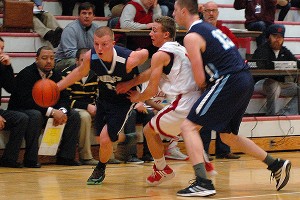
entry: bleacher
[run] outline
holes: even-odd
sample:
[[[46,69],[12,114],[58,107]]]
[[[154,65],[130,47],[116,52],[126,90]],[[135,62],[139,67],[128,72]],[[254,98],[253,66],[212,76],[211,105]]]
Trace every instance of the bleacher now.
[[[17,73],[25,67],[34,62],[35,58],[35,53],[40,46],[49,44],[48,42],[40,38],[38,34],[34,33],[16,33],[0,32],[0,36],[4,38],[5,42],[5,50],[11,57],[15,73]],[[288,47],[300,60],[300,10],[296,8],[291,8],[284,22],[275,21],[278,23],[286,25],[286,37],[284,45]],[[235,10],[233,7],[234,0],[214,0],[218,3],[220,12],[219,19],[222,20],[223,24],[230,28],[244,29],[244,10]],[[241,127],[241,134],[250,137],[269,137],[273,136],[276,137],[284,135],[288,130],[281,131],[283,130],[278,131],[278,122],[277,118],[273,118],[268,122],[273,129],[270,130],[267,135],[263,135],[262,131],[265,132],[262,127],[255,129],[259,132],[259,136],[254,134],[250,127],[254,127],[254,123],[259,124],[264,123],[263,119],[255,118],[256,122],[244,120]],[[59,0],[44,0],[43,4],[44,9],[55,15],[61,26],[63,28],[69,23],[75,19],[77,14],[77,5],[75,8],[73,14],[75,16],[61,16],[61,6]],[[254,96],[251,104],[247,110],[250,114],[253,110],[263,112],[265,99],[261,98],[263,97]],[[294,135],[300,137],[300,117],[296,116],[292,118],[289,118],[287,123],[292,123],[295,128]],[[252,54],[256,48],[256,44],[254,38],[249,38],[248,43],[241,48],[246,48],[244,52]],[[110,13],[106,5],[105,12],[107,17],[95,17],[95,24],[106,26]],[[2,108],[6,108],[9,95],[4,90],[2,93],[3,102],[1,106]],[[0,25],[2,22],[4,16],[0,13]],[[0,141],[0,149],[4,148],[4,143]],[[280,148],[272,150],[281,150],[285,148],[284,147]],[[278,15],[278,10],[276,13],[276,19]],[[204,4],[207,1],[203,1]],[[260,111],[259,108],[263,108]]]

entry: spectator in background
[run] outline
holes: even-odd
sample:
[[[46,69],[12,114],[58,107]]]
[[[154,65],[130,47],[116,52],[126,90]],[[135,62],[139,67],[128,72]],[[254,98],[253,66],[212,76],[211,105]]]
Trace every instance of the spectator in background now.
[[[277,0],[263,0],[259,1],[239,0],[235,0],[234,3],[234,8],[238,10],[245,9],[245,28],[249,30],[250,31],[261,31],[262,33],[256,38],[256,42],[257,46],[261,45],[262,44],[266,41],[266,35],[265,33],[267,29],[270,25],[274,23],[275,15]]]
[[[223,26],[221,22],[217,20],[219,15],[218,6],[215,2],[211,1],[206,3],[203,6],[203,13],[204,21],[205,21],[215,26],[228,36],[229,39],[234,43],[237,48],[239,47],[238,40],[232,32],[225,26]],[[216,133],[216,146],[215,150],[216,158],[237,159],[241,157],[232,153],[231,152],[230,147],[224,143],[222,141],[219,133]],[[200,131],[200,135],[203,141],[204,149],[209,156],[209,145],[211,141],[211,130],[201,129]]]
[[[285,18],[291,7],[291,3],[290,0],[277,0],[277,3],[276,8],[279,9],[280,9],[280,11],[278,17],[278,21],[284,21]]]
[[[172,14],[174,10],[174,0],[158,0],[158,4],[160,5],[162,14],[163,16],[167,16],[172,17]]]
[[[50,13],[46,11],[46,12],[43,11],[42,0],[33,0],[34,3],[37,9],[38,10],[34,10],[33,23],[33,30],[37,33],[44,39],[50,42],[54,48],[56,48],[60,42],[61,36],[63,29],[60,27],[58,22],[54,16]]]
[[[267,100],[266,106],[267,110],[266,115],[298,115],[298,102],[297,81],[291,82],[284,82],[284,77],[280,76],[274,76],[272,77],[263,79],[258,81],[255,85],[255,89],[254,91],[262,94],[266,96]],[[270,61],[297,61],[297,65],[299,69],[299,62],[293,54],[283,45],[285,32],[285,26],[278,24],[272,24],[268,29],[266,33],[268,40],[267,42],[257,48],[253,54],[252,59],[261,59]],[[292,97],[285,107],[280,109],[278,102],[279,96]]]
[[[78,8],[78,12],[79,18],[66,26],[63,31],[60,44],[59,43],[58,49],[55,55],[56,68],[61,71],[67,67],[75,65],[76,60],[75,58],[77,50],[81,48],[89,48],[89,49],[93,48],[93,44],[94,40],[93,41],[94,32],[98,26],[93,21],[95,16],[94,14],[95,10],[95,6],[90,3],[86,2],[81,4],[80,4]]]
[[[110,0],[109,3],[109,8],[112,14],[111,16],[112,18],[116,17],[120,17],[123,9],[124,7],[130,0]]]
[[[132,0],[127,3],[123,10],[120,18],[116,28],[129,29],[141,30],[142,29],[151,29],[153,24],[153,20],[161,15],[161,10],[159,5],[156,0]],[[128,49],[135,50],[139,48],[144,48],[148,49],[150,57],[158,49],[152,45],[151,37],[147,36],[145,37],[126,37],[126,46]],[[127,36],[121,36],[120,34],[116,34],[115,39],[117,43],[124,43],[125,38],[123,38]]]
[[[80,126],[80,117],[77,111],[71,110],[69,108],[69,98],[66,90],[60,93],[60,98],[57,104],[52,107],[44,108],[37,105],[34,101],[32,95],[32,89],[34,84],[39,80],[43,78],[48,78],[56,82],[62,79],[61,75],[55,70],[53,70],[54,66],[54,52],[52,48],[45,46],[38,49],[36,57],[36,61],[19,72],[16,78],[16,86],[10,98],[8,109],[22,112],[29,116],[29,124],[35,124],[32,128],[26,132],[25,138],[33,138],[30,142],[26,142],[26,151],[29,158],[24,164],[30,167],[37,168],[41,167],[40,163],[38,163],[38,157],[39,137],[43,128],[44,128],[46,122],[49,117],[53,117],[54,126],[59,125],[66,124],[64,129],[59,147],[59,151],[56,155],[56,164],[61,165],[77,166],[81,164],[75,160],[76,147],[78,140],[78,133]]]
[[[77,2],[81,3],[88,2],[94,5],[95,7],[95,16],[102,17],[106,16],[105,15],[104,8],[104,4],[105,0],[61,0],[62,10],[62,15],[65,16],[71,16],[73,15],[73,11],[75,6]]]
[[[294,7],[300,8],[300,0],[291,0],[290,3],[291,1],[291,6]]]
[[[79,135],[79,146],[78,146],[80,162],[84,165],[97,165],[98,161],[93,158],[91,150],[91,140],[90,142],[91,135],[91,131],[93,118],[96,113],[96,103],[98,92],[98,87],[97,76],[94,71],[90,70],[87,75],[67,88],[68,92],[69,91],[71,103],[70,107],[78,111],[81,119]],[[76,57],[76,64],[65,69],[62,73],[63,78],[67,76],[71,71],[82,64],[84,55],[89,49],[85,48],[77,50]]]
[[[16,111],[5,110],[0,108],[0,131],[5,130],[9,130],[10,132],[8,141],[6,145],[2,156],[0,160],[0,166],[4,167],[21,168],[23,164],[17,162],[21,144],[28,126],[30,126],[28,117],[26,114]],[[11,93],[15,85],[13,69],[11,65],[10,57],[4,53],[4,41],[0,36],[0,99],[1,95],[2,88],[6,90],[7,92]],[[24,158],[24,162],[27,163],[29,156],[26,150]],[[0,103],[1,106],[1,100]]]

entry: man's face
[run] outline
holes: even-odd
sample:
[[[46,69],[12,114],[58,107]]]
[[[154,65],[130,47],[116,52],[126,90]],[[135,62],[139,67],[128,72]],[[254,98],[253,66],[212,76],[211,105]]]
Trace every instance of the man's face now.
[[[207,3],[204,8],[203,13],[204,20],[209,23],[215,26],[216,26],[217,21],[219,13],[217,5],[212,3]]]
[[[102,37],[97,37],[95,34],[94,36],[94,48],[96,52],[101,59],[105,61],[110,61],[112,60],[113,52],[113,48],[115,43],[111,36],[107,35],[106,35]]]
[[[162,25],[159,23],[155,22],[149,35],[150,35],[152,42],[153,45],[157,47],[161,47],[162,46],[164,42],[164,38],[168,37],[165,32],[162,31]]]
[[[92,26],[91,25],[93,21],[95,16],[93,12],[93,9],[91,8],[87,10],[81,10],[79,16],[79,20],[82,25],[86,27]]]
[[[284,37],[280,34],[270,34],[269,39],[271,48],[274,50],[280,50],[282,47],[284,41]]]
[[[0,56],[4,51],[4,42],[2,41],[0,41]]]
[[[38,68],[45,73],[47,73],[51,71],[54,67],[54,54],[53,50],[47,50],[43,49],[40,53],[40,54],[36,59],[36,63]]]
[[[181,25],[181,26],[183,25],[182,18],[183,18],[182,13],[182,8],[178,5],[177,0],[174,5],[174,7],[173,16],[177,24]]]
[[[141,0],[142,4],[148,9],[154,5],[154,1],[156,0]]]

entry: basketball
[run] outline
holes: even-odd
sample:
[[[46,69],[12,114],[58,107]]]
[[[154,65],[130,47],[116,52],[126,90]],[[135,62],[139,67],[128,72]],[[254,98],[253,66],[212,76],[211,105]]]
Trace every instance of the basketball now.
[[[48,107],[55,105],[59,99],[60,93],[60,92],[56,83],[53,81],[49,79],[41,79],[34,84],[32,91],[32,95],[35,102],[38,105],[45,108]]]

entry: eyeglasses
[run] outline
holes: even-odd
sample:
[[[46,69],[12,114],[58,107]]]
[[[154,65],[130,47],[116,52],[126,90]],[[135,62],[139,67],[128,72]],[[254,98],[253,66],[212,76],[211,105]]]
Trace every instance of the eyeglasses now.
[[[211,12],[215,13],[218,12],[218,9],[205,9],[204,12],[210,13]]]

